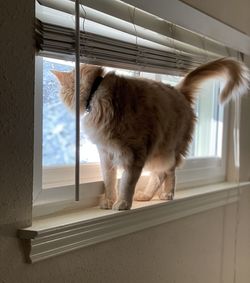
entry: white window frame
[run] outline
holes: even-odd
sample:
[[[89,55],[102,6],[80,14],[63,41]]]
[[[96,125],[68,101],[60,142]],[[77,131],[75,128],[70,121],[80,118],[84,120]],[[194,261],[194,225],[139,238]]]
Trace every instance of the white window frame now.
[[[43,80],[41,56],[36,58],[35,91],[35,120],[34,157],[34,167],[33,216],[40,216],[46,214],[55,212],[68,207],[88,207],[98,205],[100,197],[103,192],[103,186],[100,167],[99,164],[94,163],[86,164],[81,164],[80,169],[85,172],[80,181],[80,202],[74,202],[74,185],[72,185],[72,176],[74,176],[74,166],[70,166],[50,167],[43,171],[42,164],[42,96],[42,78]],[[223,115],[223,144],[221,157],[193,158],[188,158],[185,162],[183,167],[177,170],[177,190],[226,181],[226,158],[227,146],[226,142],[228,123],[228,106],[225,104],[224,109],[220,115]],[[148,176],[142,176],[140,184],[143,185],[147,182]],[[43,174],[45,174],[46,184],[42,185]],[[61,180],[55,182],[55,177]]]
[[[237,206],[240,199],[242,190],[250,189],[249,182],[241,183],[226,183],[215,184],[200,188],[177,191],[177,198],[173,201],[131,210],[121,213],[108,210],[91,209],[84,212],[76,210],[70,214],[68,210],[61,214],[51,215],[47,217],[40,217],[34,220],[32,226],[18,231],[19,237],[24,240],[28,261],[34,262],[69,252],[81,248],[112,239],[172,221],[198,213],[228,205],[232,203]],[[219,41],[230,47],[231,46],[245,53],[250,55],[250,38],[243,34],[177,0],[164,3],[158,0],[153,4],[149,1],[126,0],[126,2],[140,6],[149,12],[170,20],[187,28]],[[228,179],[234,180],[235,169],[231,161],[233,151],[232,144],[228,144],[229,151],[227,157],[225,142],[228,137],[227,131],[232,135],[233,128],[232,121],[228,123],[233,112],[227,105],[224,109],[223,144],[222,160],[207,159],[206,167],[216,171],[218,180],[226,173],[226,157],[228,160],[227,169]],[[63,201],[60,201],[60,194],[53,189],[43,190],[33,190],[36,199],[33,216],[41,214],[48,208],[48,212],[60,203],[58,207],[62,208]],[[37,143],[42,134],[36,133],[34,147],[35,151],[34,164],[34,175],[34,189],[41,181],[42,166],[41,160],[41,142]],[[41,112],[41,107],[39,112],[35,111],[35,125],[42,129],[40,116]],[[196,170],[198,161],[190,160],[190,170]],[[35,103],[37,108],[39,101],[36,94]],[[43,207],[43,200],[47,201]],[[209,178],[205,170],[204,174]],[[70,201],[66,201],[68,206]],[[164,5],[168,6],[166,10]],[[185,172],[189,176],[188,171]]]

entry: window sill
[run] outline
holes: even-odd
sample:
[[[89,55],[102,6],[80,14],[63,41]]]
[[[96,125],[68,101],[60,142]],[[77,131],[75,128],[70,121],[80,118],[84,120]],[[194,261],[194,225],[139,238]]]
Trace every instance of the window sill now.
[[[81,210],[75,210],[62,213],[34,219],[32,226],[18,231],[19,238],[24,239],[27,261],[31,263],[101,242],[117,237],[175,220],[194,214],[235,202],[239,199],[239,192],[238,188],[243,189],[249,187],[250,182],[237,184],[235,183],[222,183],[205,186],[193,189],[188,189],[177,192],[175,200],[169,202],[154,200],[147,202],[134,202],[132,210],[120,212],[109,210],[100,210],[98,207]]]

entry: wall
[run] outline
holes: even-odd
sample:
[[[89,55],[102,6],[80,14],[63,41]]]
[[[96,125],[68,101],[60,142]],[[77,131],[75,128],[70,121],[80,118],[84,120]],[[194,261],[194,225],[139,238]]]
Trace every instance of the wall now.
[[[31,221],[32,190],[33,144],[33,85],[34,63],[34,44],[33,40],[34,4],[32,0],[27,1],[1,1],[0,6],[0,32],[1,36],[0,45],[0,132],[0,241],[0,282],[16,282],[10,281],[9,277],[20,254],[20,249],[16,240],[16,229],[21,226],[28,225]]]
[[[213,0],[208,1],[194,0],[183,0],[181,1],[197,9],[234,28],[250,36],[250,23],[249,4],[250,6],[249,0],[242,0],[238,1],[232,0],[219,0],[221,1]]]
[[[33,265],[23,264],[22,259],[22,254],[18,247],[16,239],[6,237],[4,251],[0,269],[2,282],[11,283],[44,282],[48,283],[63,282],[77,283],[81,282],[94,283],[123,283],[127,282],[136,283],[144,282],[149,283],[202,283],[217,283],[222,282],[233,283],[234,265],[235,205],[231,205],[224,208],[216,209],[164,225],[112,240],[108,242],[40,262]],[[239,238],[237,246],[237,283],[248,283],[250,274],[249,261],[250,256],[248,247],[250,236],[248,216],[250,212],[249,207],[250,197],[247,193],[241,206],[241,224],[239,228]]]
[[[233,282],[234,273],[236,269],[236,283],[247,283],[250,276],[250,226],[248,216],[250,212],[250,192],[244,192],[241,198],[240,206],[233,204],[220,208],[212,210],[130,235],[31,265],[25,264],[21,246],[16,237],[16,230],[29,224],[31,220],[32,175],[33,147],[33,114],[34,42],[33,38],[34,14],[34,0],[21,0],[17,1],[1,1],[0,8],[1,13],[0,24],[1,43],[0,82],[0,156],[1,160],[0,181],[0,283],[54,282],[85,282],[89,283],[128,282],[136,283],[141,282],[150,283],[154,282],[199,283]],[[238,235],[236,258],[234,257],[235,235],[236,231]],[[237,214],[239,218],[239,226],[235,226]]]

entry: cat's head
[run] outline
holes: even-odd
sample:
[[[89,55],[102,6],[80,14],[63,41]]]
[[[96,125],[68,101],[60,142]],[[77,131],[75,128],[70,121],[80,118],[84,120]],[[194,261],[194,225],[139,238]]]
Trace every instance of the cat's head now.
[[[103,76],[104,71],[102,67],[98,66],[91,65],[85,64],[81,64],[80,69],[80,111],[81,113],[85,112],[87,100],[90,94],[92,86],[95,80],[99,76]],[[68,72],[64,72],[53,70],[51,72],[55,75],[59,82],[61,87],[60,92],[60,96],[65,105],[71,110],[74,111],[75,109],[75,70]]]

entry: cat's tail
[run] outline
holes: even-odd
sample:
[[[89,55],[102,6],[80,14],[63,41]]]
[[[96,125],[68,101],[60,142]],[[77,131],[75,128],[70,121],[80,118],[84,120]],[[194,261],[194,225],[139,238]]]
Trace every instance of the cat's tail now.
[[[176,87],[181,93],[183,93],[187,100],[191,103],[194,101],[195,95],[201,83],[206,80],[212,78],[216,78],[216,77],[225,79],[225,84],[223,89],[220,95],[220,100],[222,103],[227,101],[235,95],[237,96],[245,94],[249,88],[250,84],[250,75],[249,70],[244,63],[235,60],[231,58],[223,58],[208,63],[200,66],[186,75],[184,78]]]

